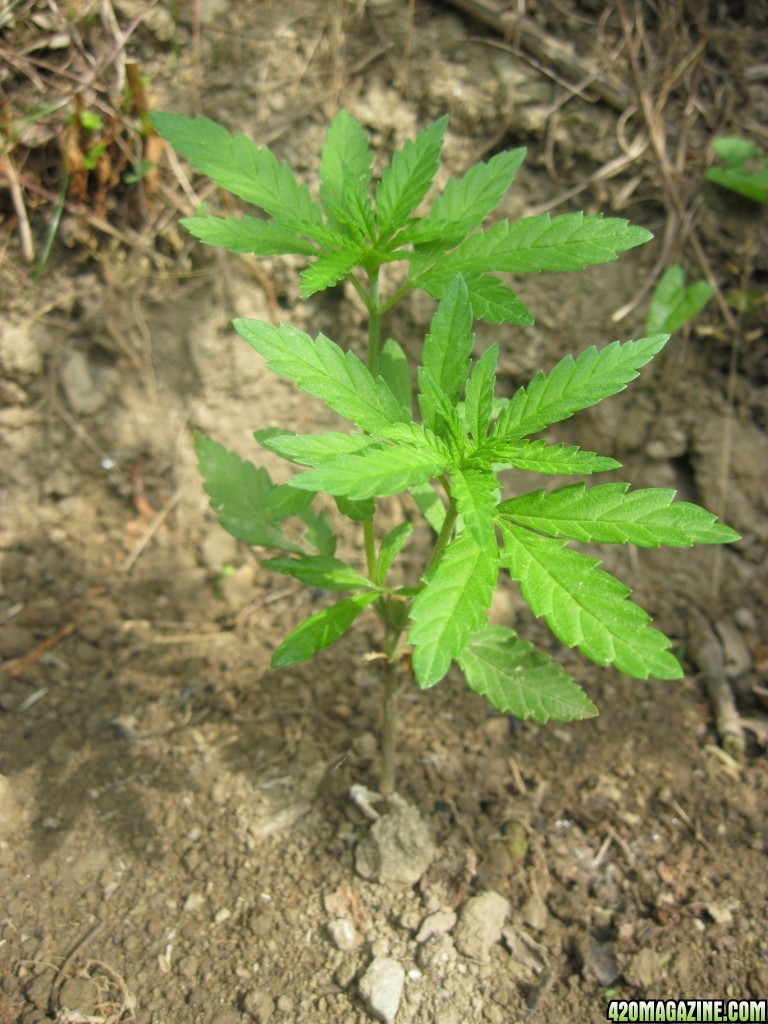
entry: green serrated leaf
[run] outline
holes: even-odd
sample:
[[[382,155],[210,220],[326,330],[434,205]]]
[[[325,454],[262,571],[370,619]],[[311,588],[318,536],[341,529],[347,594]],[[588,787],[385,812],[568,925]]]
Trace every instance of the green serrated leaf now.
[[[493,537],[493,526],[499,494],[499,484],[492,472],[472,468],[461,470],[454,470],[451,475],[451,492],[466,528],[472,532],[478,545],[490,544]]]
[[[550,720],[566,722],[597,716],[597,709],[582,690],[561,667],[547,655],[533,648],[531,643],[521,640],[514,631],[502,626],[487,624],[471,636],[469,642],[457,659],[470,688],[486,698],[497,711],[511,714],[522,720],[530,719],[543,724]]]
[[[325,461],[315,468],[294,478],[292,482],[294,486],[359,500],[399,493],[438,476],[452,465],[452,460],[436,437],[420,446],[373,443],[358,452]]]
[[[356,522],[372,522],[375,514],[375,503],[374,499],[355,500],[342,496],[335,496],[334,499],[341,514]]]
[[[628,483],[601,484],[587,489],[582,482],[547,492],[541,490],[518,496],[499,505],[498,513],[513,520],[522,526],[555,536],[576,540],[618,544],[627,543],[650,548],[662,546],[689,547],[695,544],[728,543],[740,539],[738,534],[725,525],[717,523],[714,515],[697,505],[685,502],[673,502],[675,492],[670,489],[649,488],[630,491]]]
[[[395,559],[402,549],[413,531],[413,525],[407,521],[393,528],[381,541],[378,559],[379,579],[384,582]]]
[[[341,110],[333,120],[328,130],[322,152],[322,161],[319,169],[321,199],[328,220],[336,229],[342,231],[349,230],[355,237],[373,239],[375,232],[375,224],[369,188],[372,172],[373,153],[368,144],[367,136],[358,122],[346,110]]]
[[[439,534],[445,520],[446,508],[444,503],[430,482],[417,487],[413,486],[407,490],[427,522],[437,535]]]
[[[404,416],[412,419],[412,405],[413,401],[412,386],[408,357],[400,344],[392,338],[388,338],[382,347],[380,355],[380,373],[399,402]]]
[[[426,582],[426,586],[414,599],[410,614],[413,621],[407,638],[413,646],[413,664],[416,677],[422,689],[432,687],[445,676],[453,659],[458,657],[464,649],[471,633],[483,625],[490,604],[498,573],[498,549],[494,539],[492,544],[479,544],[471,531],[466,530],[449,543],[440,562]]]
[[[223,527],[238,539],[252,545],[302,553],[302,549],[285,538],[268,503],[273,486],[266,470],[255,466],[204,435],[195,435],[195,447],[199,469],[204,480],[204,487]]]
[[[285,227],[275,220],[266,221],[255,217],[223,218],[208,216],[196,216],[181,219],[180,223],[194,236],[205,244],[222,247],[234,252],[269,256],[283,254],[297,254],[316,255],[317,247],[304,239],[293,230]]]
[[[342,636],[364,608],[373,603],[379,596],[377,590],[347,598],[313,615],[289,634],[273,654],[271,665],[276,668],[288,667],[306,661],[319,651],[329,646]]]
[[[591,264],[602,264],[615,260],[618,254],[650,240],[652,234],[619,218],[604,218],[601,214],[586,216],[580,212],[552,218],[547,214],[521,219],[511,224],[503,220],[487,231],[474,234],[450,253],[442,255],[434,265],[418,272],[411,282],[427,289],[436,282],[449,280],[457,274],[477,276],[490,271],[502,271],[514,273],[535,273],[543,271],[578,271]]]
[[[467,286],[463,278],[457,277],[448,287],[431,322],[422,350],[422,365],[451,405],[458,402],[469,372],[469,362],[474,343],[474,336],[472,332],[472,308],[469,301]]]
[[[335,285],[349,274],[351,270],[359,264],[366,251],[364,246],[351,242],[345,246],[323,254],[317,259],[311,262],[301,273],[301,282],[300,293],[302,298],[306,298],[318,292],[329,288]]]
[[[577,446],[567,446],[563,444],[550,444],[544,440],[529,441],[525,440],[509,442],[502,439],[491,438],[474,452],[472,458],[484,462],[508,467],[513,466],[527,471],[550,475],[590,475],[597,472],[605,472],[620,468],[621,464],[612,458],[600,456],[593,452],[583,451]]]
[[[368,446],[372,442],[369,436],[355,433],[345,434],[334,432],[327,432],[320,435],[301,435],[275,428],[254,431],[254,436],[258,443],[267,449],[298,465],[313,467],[339,455],[358,451]]]
[[[381,179],[376,190],[376,216],[380,239],[385,240],[406,223],[407,218],[427,194],[438,169],[443,140],[447,124],[447,117],[443,117],[426,130],[419,133],[414,140],[407,140],[402,149],[394,153],[391,164],[383,170]]]
[[[649,625],[650,618],[644,610],[627,599],[630,590],[605,571],[597,569],[600,561],[569,549],[566,542],[540,536],[502,519],[499,523],[504,542],[502,563],[520,584],[523,596],[535,615],[545,617],[549,626],[559,639],[569,647],[578,646],[587,657],[601,665],[612,664],[628,675],[642,680],[651,676],[664,679],[681,678],[683,673],[679,663],[669,652],[670,640]]]
[[[386,437],[392,425],[402,421],[403,416],[400,404],[382,378],[374,379],[365,366],[353,352],[345,352],[337,345],[320,334],[315,341],[302,331],[282,323],[279,327],[257,320],[237,319],[232,322],[239,334],[267,360],[269,368],[278,374],[294,381],[300,389],[321,399],[327,406],[364,430]]]
[[[499,344],[495,343],[488,348],[479,361],[475,363],[465,389],[465,419],[466,425],[476,444],[480,444],[486,437],[493,409],[495,377],[499,348]]]
[[[665,345],[669,336],[664,334],[622,343],[616,341],[600,350],[592,346],[576,358],[570,355],[561,360],[549,374],[538,373],[527,387],[520,388],[499,414],[492,436],[517,440],[542,429],[623,390],[629,382],[637,377],[640,369],[649,362]]]
[[[299,184],[288,166],[279,162],[267,147],[259,147],[240,133],[233,136],[226,128],[204,117],[188,118],[177,114],[154,112],[149,116],[159,135],[166,140],[199,171],[209,176],[221,187],[294,227],[300,225],[311,238],[313,226],[322,226],[322,212],[312,199],[305,185]]]
[[[372,589],[373,584],[356,570],[336,558],[325,556],[308,556],[303,558],[277,557],[265,560],[261,564],[272,571],[290,576],[311,587],[336,590]]]
[[[683,267],[675,265],[668,268],[661,277],[653,293],[645,328],[649,334],[663,332],[671,334],[692,320],[707,304],[714,293],[714,288],[703,280],[686,287]]]
[[[423,366],[418,368],[418,383],[419,387],[418,404],[425,426],[450,446],[457,455],[456,461],[460,460],[468,446],[464,428],[459,411],[459,405],[451,402],[435,381],[430,372]]]
[[[531,326],[534,322],[534,318],[515,292],[505,285],[496,277],[486,275],[478,277],[468,277],[467,284],[474,318],[500,324],[505,323],[516,325]]]
[[[300,514],[300,518],[304,523],[306,528],[304,536],[306,541],[321,555],[332,557],[335,552],[337,540],[329,519],[325,512],[319,513],[309,506]]]
[[[289,483],[273,486],[266,498],[266,506],[274,520],[281,521],[292,516],[300,515],[310,504],[315,497],[314,493],[296,489]]]
[[[526,149],[521,148],[497,154],[488,161],[475,164],[460,179],[450,178],[442,194],[435,199],[429,214],[419,226],[425,230],[424,240],[428,240],[428,228],[439,224],[442,238],[461,237],[476,229],[497,206],[510,187],[518,170],[525,159]],[[419,241],[417,237],[409,241]]]

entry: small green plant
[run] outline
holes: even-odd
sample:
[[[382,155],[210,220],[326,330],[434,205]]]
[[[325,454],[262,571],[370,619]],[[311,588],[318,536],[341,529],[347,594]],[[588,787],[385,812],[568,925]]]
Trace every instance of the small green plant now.
[[[683,327],[702,311],[714,293],[714,288],[704,280],[697,281],[690,285],[685,285],[685,273],[680,265],[672,265],[666,270],[657,283],[652,296],[645,328],[649,334],[664,332],[671,334]]]
[[[707,179],[761,204],[768,204],[768,159],[753,143],[741,138],[723,136],[712,142],[712,149],[724,166],[708,168],[706,172]]]
[[[190,119],[169,113],[152,115],[156,128],[193,166],[267,215],[237,219],[200,216],[183,221],[192,234],[207,243],[263,256],[298,252],[309,260],[301,276],[304,297],[348,279],[364,302],[369,319],[366,361],[320,334],[314,339],[295,327],[238,318],[234,328],[266,361],[266,365],[351,423],[350,431],[305,435],[286,429],[256,430],[258,444],[302,468],[286,484],[274,485],[266,472],[202,435],[195,441],[207,493],[223,527],[245,543],[281,552],[262,564],[315,588],[348,593],[299,625],[278,646],[271,662],[278,667],[296,665],[340,638],[365,608],[373,608],[383,623],[382,651],[390,668],[383,682],[382,791],[394,789],[396,702],[402,641],[412,647],[412,670],[422,689],[436,685],[456,661],[470,686],[499,711],[541,722],[592,717],[597,709],[562,667],[507,626],[488,623],[488,611],[501,569],[519,584],[524,598],[564,644],[634,677],[672,679],[683,675],[666,637],[651,626],[648,614],[628,599],[629,589],[599,567],[600,560],[572,549],[570,541],[682,546],[733,541],[738,535],[698,505],[673,501],[673,490],[630,490],[626,482],[535,489],[501,500],[501,471],[513,467],[539,474],[588,476],[620,467],[615,459],[532,436],[623,389],[665,344],[666,333],[570,355],[507,398],[494,397],[498,344],[474,358],[473,320],[529,326],[533,317],[498,272],[573,271],[609,261],[652,236],[620,219],[571,213],[551,219],[547,214],[481,227],[511,185],[526,153],[521,149],[504,152],[450,180],[425,213],[417,215],[438,171],[446,120],[440,120],[402,147],[374,182],[372,153],[362,127],[343,110],[329,126],[319,169],[319,202],[271,152],[205,118]],[[404,584],[390,572],[413,531],[412,515],[381,537],[376,521],[377,499],[403,493],[434,529],[434,542],[421,571]],[[403,346],[381,333],[384,315],[411,289],[421,289],[439,301],[414,374]],[[342,514],[362,527],[360,563],[351,565],[335,557],[336,541],[328,517],[312,505],[319,493],[332,496]],[[407,278],[389,286],[383,269],[395,261],[407,264]],[[282,524],[293,516],[303,529],[287,535]]]

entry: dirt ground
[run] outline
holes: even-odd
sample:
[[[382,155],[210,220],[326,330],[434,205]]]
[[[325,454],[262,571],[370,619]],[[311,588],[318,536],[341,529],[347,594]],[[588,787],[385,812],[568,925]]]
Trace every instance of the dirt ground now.
[[[200,428],[245,457],[265,461],[250,432],[261,427],[328,428],[323,410],[270,374],[229,325],[233,315],[284,320],[362,351],[364,326],[352,291],[299,300],[298,261],[242,259],[198,247],[176,223],[198,203],[230,204],[181,163],[161,154],[159,176],[140,185],[85,176],[65,207],[42,275],[26,260],[8,160],[0,177],[0,290],[4,307],[0,339],[0,1023],[357,1024],[377,1019],[407,1024],[603,1021],[609,998],[767,998],[768,554],[768,213],[704,180],[712,137],[736,133],[768,148],[767,4],[603,4],[566,0],[484,5],[485,21],[446,3],[416,0],[410,31],[407,0],[205,0],[200,4],[110,2],[6,5],[0,37],[16,54],[0,78],[13,117],[72,86],[61,64],[88,79],[81,102],[102,111],[129,62],[138,63],[151,106],[186,113],[202,112],[269,144],[312,185],[326,125],[341,105],[361,119],[382,155],[446,111],[451,117],[444,157],[452,174],[499,150],[526,144],[529,157],[499,215],[598,209],[652,229],[655,241],[602,268],[516,282],[537,323],[533,329],[478,327],[478,347],[500,340],[502,382],[508,393],[567,352],[643,335],[650,283],[664,266],[681,261],[692,280],[710,271],[720,296],[624,394],[562,426],[557,440],[578,441],[625,464],[618,479],[669,487],[723,515],[744,539],[725,550],[603,553],[674,642],[688,673],[682,682],[632,681],[561,650],[509,585],[492,611],[552,652],[585,687],[602,712],[589,722],[536,726],[502,718],[453,675],[429,693],[410,683],[401,700],[400,806],[376,801],[380,701],[374,616],[305,667],[271,671],[270,654],[289,630],[327,599],[260,568],[261,555],[226,536],[208,506],[196,468],[191,435]],[[13,162],[38,259],[63,177],[55,138],[15,148]],[[745,745],[725,750],[695,640],[696,610],[707,615]],[[385,327],[416,355],[434,305],[414,296]],[[343,554],[356,558],[358,535],[341,524]],[[278,481],[288,472],[277,460],[264,462]],[[30,122],[64,126],[57,112]],[[506,14],[506,36],[492,24]]]

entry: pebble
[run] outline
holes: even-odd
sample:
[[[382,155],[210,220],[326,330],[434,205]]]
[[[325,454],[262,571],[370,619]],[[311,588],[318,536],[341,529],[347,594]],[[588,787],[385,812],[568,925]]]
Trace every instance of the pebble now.
[[[455,925],[457,920],[457,916],[455,912],[449,908],[444,908],[436,912],[427,916],[422,923],[416,937],[417,943],[423,943],[432,936],[449,933]]]
[[[243,1003],[244,1008],[258,1024],[268,1024],[274,1014],[275,1006],[275,1002],[269,993],[263,988],[255,987],[248,992],[245,997]]]
[[[467,900],[462,908],[454,935],[456,947],[462,954],[476,960],[488,961],[491,946],[500,940],[505,921],[510,909],[509,901],[498,893],[493,891],[488,891]]]
[[[363,943],[363,938],[360,934],[348,920],[343,918],[338,918],[330,921],[328,925],[328,931],[332,941],[337,948],[342,951],[350,951],[359,947]]]
[[[405,980],[405,971],[401,964],[395,960],[387,957],[375,957],[360,980],[359,987],[363,999],[373,1014],[386,1024],[392,1024],[396,1017],[399,1007]]]
[[[0,774],[0,839],[10,836],[23,822],[23,812],[21,804],[16,797],[12,783],[6,776]]]
[[[420,879],[434,859],[436,850],[428,828],[415,806],[403,805],[392,810],[374,823],[368,836],[358,843],[355,853],[355,863],[358,873],[365,878],[387,884],[414,885]]]

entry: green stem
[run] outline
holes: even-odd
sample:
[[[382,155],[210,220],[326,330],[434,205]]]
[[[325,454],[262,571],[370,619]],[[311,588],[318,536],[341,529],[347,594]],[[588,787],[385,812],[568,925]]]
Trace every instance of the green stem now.
[[[427,576],[430,572],[439,562],[450,540],[458,515],[458,510],[455,501],[449,495],[449,503],[441,530],[436,541],[430,560],[423,575]]]
[[[369,272],[369,320],[368,339],[367,368],[374,378],[378,376],[379,371],[381,336],[382,309],[379,304],[378,285],[378,268]]]
[[[386,632],[385,646],[386,662],[383,694],[382,719],[380,791],[383,796],[390,797],[395,791],[397,734],[397,700],[400,682],[400,676],[397,655],[401,632],[388,625]]]

